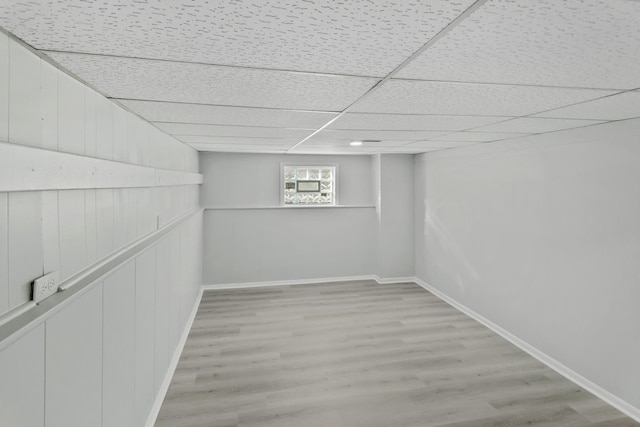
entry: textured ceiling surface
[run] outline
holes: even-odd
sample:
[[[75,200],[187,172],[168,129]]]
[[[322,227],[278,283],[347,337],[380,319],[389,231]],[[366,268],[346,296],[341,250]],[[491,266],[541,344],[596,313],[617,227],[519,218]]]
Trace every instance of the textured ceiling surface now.
[[[320,153],[325,154],[419,153],[503,141],[516,143],[536,134],[548,134],[550,140],[572,128],[585,135],[614,121],[640,118],[640,0],[430,0],[352,0],[176,1],[144,0],[132,2],[109,0],[0,0],[0,27],[108,97],[200,151]],[[362,147],[349,146],[353,140],[364,140]]]
[[[49,1],[33,0],[17,2],[0,25],[7,25],[17,36],[29,41],[37,49],[95,53],[132,57],[327,73],[384,76],[436,34],[471,4],[473,0],[390,1],[386,0],[309,1],[291,0],[229,1],[137,1],[65,0]]]
[[[563,86],[632,89],[640,86],[640,2],[613,0],[588,0],[574,1],[544,0],[491,0],[458,25],[441,40],[400,72],[397,77],[416,79]]]
[[[267,108],[340,111],[348,106],[378,81],[370,78],[302,73],[173,62],[80,54],[52,53],[51,57],[65,68],[72,70],[99,90],[115,98],[121,98],[222,105],[236,105]]]

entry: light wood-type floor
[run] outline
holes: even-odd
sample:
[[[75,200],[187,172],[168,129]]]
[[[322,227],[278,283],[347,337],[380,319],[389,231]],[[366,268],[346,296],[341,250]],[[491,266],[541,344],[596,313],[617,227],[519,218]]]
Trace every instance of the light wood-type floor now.
[[[248,427],[431,426],[635,426],[640,425],[553,371],[508,342],[415,284],[380,285],[368,281],[213,291],[205,292],[179,364],[158,418],[157,427],[236,426]]]

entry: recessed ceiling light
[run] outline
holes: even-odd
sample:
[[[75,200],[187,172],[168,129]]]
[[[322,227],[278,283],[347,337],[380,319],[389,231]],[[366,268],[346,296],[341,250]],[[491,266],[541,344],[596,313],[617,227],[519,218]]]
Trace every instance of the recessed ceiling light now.
[[[350,145],[353,146],[359,146],[363,145],[363,142],[361,141],[354,141],[350,142]]]

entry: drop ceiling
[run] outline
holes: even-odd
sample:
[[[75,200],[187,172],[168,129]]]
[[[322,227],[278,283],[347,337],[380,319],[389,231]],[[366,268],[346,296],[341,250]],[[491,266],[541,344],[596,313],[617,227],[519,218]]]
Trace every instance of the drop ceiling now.
[[[205,0],[117,2],[112,0],[1,1],[0,26],[76,77],[161,129],[200,151],[343,154],[420,153],[502,141],[517,144],[531,135],[602,126],[608,122],[640,118],[640,2],[633,0],[440,0],[428,1],[348,0],[339,2],[324,0],[209,1]],[[362,146],[349,146],[353,140],[366,140]]]

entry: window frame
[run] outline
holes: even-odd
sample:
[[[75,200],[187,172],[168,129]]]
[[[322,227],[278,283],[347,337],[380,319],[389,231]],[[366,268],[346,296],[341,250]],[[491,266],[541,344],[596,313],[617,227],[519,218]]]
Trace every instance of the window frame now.
[[[338,199],[339,194],[338,187],[339,169],[338,164],[333,163],[315,162],[282,162],[280,165],[280,206],[290,208],[334,207],[339,206]],[[284,173],[285,167],[320,168],[318,169],[329,167],[334,169],[332,198],[333,202],[329,204],[285,204],[285,178]]]

